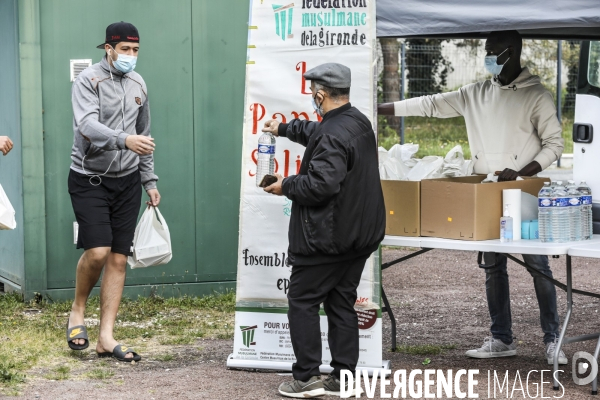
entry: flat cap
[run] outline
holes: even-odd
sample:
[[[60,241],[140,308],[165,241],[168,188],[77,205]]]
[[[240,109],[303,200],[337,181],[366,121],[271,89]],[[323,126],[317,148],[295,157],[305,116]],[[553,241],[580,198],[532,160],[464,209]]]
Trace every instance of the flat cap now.
[[[351,88],[351,70],[347,67],[341,64],[335,63],[325,63],[311,69],[304,74],[304,78],[307,80],[313,81],[328,87],[335,88]]]

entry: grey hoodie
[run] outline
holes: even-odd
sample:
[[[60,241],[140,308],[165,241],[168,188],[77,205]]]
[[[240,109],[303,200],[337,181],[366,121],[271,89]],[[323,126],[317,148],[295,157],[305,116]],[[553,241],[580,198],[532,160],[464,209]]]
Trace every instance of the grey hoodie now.
[[[153,155],[140,156],[126,148],[125,139],[131,133],[150,137],[150,112],[146,85],[141,76],[135,72],[124,74],[109,65],[105,56],[100,62],[89,67],[79,74],[72,87],[72,95],[74,142],[71,155],[72,163],[70,168],[78,173],[111,177],[122,177],[140,170],[141,180],[146,190],[156,188],[157,177],[154,173]],[[124,119],[121,108],[121,97],[123,101]],[[112,71],[112,80],[109,71],[109,67]]]

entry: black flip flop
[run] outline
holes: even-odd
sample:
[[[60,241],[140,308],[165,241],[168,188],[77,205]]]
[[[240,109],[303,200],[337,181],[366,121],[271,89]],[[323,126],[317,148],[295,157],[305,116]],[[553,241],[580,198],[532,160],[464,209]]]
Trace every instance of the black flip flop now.
[[[99,358],[103,358],[107,357],[110,358],[114,358],[119,361],[126,362],[136,361],[137,362],[141,360],[141,356],[139,355],[131,349],[123,345],[119,344],[111,351],[113,352],[109,352],[97,353]],[[126,358],[126,354],[130,353],[134,356],[131,358]]]
[[[67,342],[70,349],[80,351],[86,349],[89,345],[89,341],[87,331],[85,325],[80,325],[74,326],[70,328],[68,326],[68,320],[67,322],[67,327],[66,334]],[[72,342],[76,339],[84,339],[85,343],[83,345],[79,345]]]

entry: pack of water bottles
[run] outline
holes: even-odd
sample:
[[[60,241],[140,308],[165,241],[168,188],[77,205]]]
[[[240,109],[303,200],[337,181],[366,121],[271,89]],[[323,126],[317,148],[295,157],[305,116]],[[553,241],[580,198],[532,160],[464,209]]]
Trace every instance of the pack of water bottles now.
[[[542,242],[550,242],[561,243],[573,241],[590,240],[593,235],[592,202],[592,194],[591,189],[583,180],[578,186],[571,179],[566,186],[560,181],[545,183],[538,196],[538,207],[539,237]]]

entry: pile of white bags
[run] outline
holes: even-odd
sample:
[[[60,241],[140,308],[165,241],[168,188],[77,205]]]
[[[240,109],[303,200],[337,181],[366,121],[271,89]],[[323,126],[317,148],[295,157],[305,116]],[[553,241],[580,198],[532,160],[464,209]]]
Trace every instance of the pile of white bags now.
[[[133,248],[133,256],[127,258],[132,269],[167,264],[172,258],[171,240],[168,226],[158,208],[149,206],[143,214],[136,228],[134,237]]]
[[[472,175],[472,164],[471,160],[465,161],[461,146],[459,144],[449,151],[445,157],[433,156],[427,156],[422,159],[417,159],[413,157],[418,151],[419,145],[410,143],[404,145],[396,144],[388,151],[379,146],[379,164],[380,178],[383,180],[400,180],[419,181],[423,179],[464,176]]]
[[[15,217],[15,211],[8,198],[4,190],[0,184],[0,230],[11,230],[15,229],[17,225]]]

